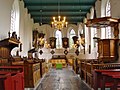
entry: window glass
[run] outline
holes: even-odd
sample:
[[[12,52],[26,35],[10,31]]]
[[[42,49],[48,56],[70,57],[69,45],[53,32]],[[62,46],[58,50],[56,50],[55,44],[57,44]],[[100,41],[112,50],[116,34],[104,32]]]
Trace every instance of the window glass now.
[[[111,16],[111,15],[110,2],[109,0],[108,1],[106,7],[106,16]],[[110,27],[106,27],[105,37],[107,38],[111,38],[111,27],[109,26]]]
[[[71,49],[74,43],[72,37],[77,35],[75,33],[75,32],[72,28],[72,30],[70,30],[69,37],[69,46]]]
[[[14,32],[15,30],[15,21],[16,17],[15,8],[14,4],[13,4],[11,12],[11,24],[10,33]]]
[[[55,34],[56,40],[56,47],[57,49],[62,48],[62,35],[61,31],[57,30]]]
[[[12,35],[12,32],[16,32],[17,36],[19,36],[19,1],[18,0],[14,0],[11,11],[11,23],[10,32]]]

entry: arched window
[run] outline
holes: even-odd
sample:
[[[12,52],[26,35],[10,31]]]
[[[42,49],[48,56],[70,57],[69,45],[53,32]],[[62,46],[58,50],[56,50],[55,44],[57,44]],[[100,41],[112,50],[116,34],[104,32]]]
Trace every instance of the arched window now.
[[[110,25],[109,27],[103,28],[101,28],[101,38],[103,39],[107,38],[111,38],[112,36],[112,31]],[[104,5],[105,9],[104,7],[105,10],[105,12],[104,16],[109,17],[111,16],[111,11],[110,0],[107,0],[107,2],[105,6]]]
[[[110,1],[108,0],[106,7],[106,14],[105,12],[106,16],[111,16],[111,12]],[[108,28],[107,26],[105,32],[106,30],[105,34],[106,32],[105,37],[107,38],[111,38],[112,34],[111,35],[112,30],[111,32],[111,27],[109,26]]]
[[[91,8],[90,19],[96,18],[94,17],[96,13],[95,11],[95,8],[93,7]]]
[[[111,12],[110,1],[108,0],[106,7],[106,14],[105,12],[106,16],[111,16]]]
[[[12,32],[16,32],[18,38],[19,34],[19,16],[20,12],[19,7],[19,0],[14,0],[13,5],[12,3],[11,16],[11,23],[10,32],[12,36]],[[19,49],[17,46],[16,48],[15,48],[11,51],[11,55],[15,55],[16,53]]]
[[[15,19],[16,17],[15,12],[15,8],[13,4],[11,12],[11,24],[10,33],[14,32],[15,30]]]
[[[16,33],[19,37],[19,4],[18,0],[14,0],[12,7],[11,14],[11,22],[10,33],[15,32],[16,32]]]
[[[83,29],[81,30],[79,30],[78,33],[78,38],[80,43],[78,44],[80,44],[79,49],[80,52],[82,48],[83,50],[82,41],[83,43],[82,39],[83,37],[81,36],[85,34],[84,33]]]
[[[94,47],[95,49],[96,44],[93,38],[96,37],[98,37],[97,29],[92,27],[90,28],[91,30],[91,51],[93,51]],[[96,11],[94,6],[91,10],[91,18],[90,16],[91,19],[96,18]]]
[[[74,30],[72,28],[69,33],[69,46],[71,49],[74,43],[72,37],[75,36],[76,36],[76,34]]]
[[[61,31],[57,30],[55,33],[56,41],[56,47],[57,49],[62,48],[62,35]]]

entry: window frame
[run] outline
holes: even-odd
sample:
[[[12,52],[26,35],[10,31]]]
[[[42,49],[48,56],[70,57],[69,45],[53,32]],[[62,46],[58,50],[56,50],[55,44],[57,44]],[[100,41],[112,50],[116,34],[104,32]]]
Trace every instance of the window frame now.
[[[61,49],[62,47],[62,32],[58,30],[55,31],[56,43],[56,49]],[[57,34],[59,34],[58,36],[57,38]],[[59,37],[59,41],[58,39]]]
[[[69,32],[69,48],[72,49],[73,47],[74,42],[73,41],[72,37],[75,36],[76,36],[75,30],[73,29],[72,28]],[[72,32],[72,33],[71,34],[71,32]]]

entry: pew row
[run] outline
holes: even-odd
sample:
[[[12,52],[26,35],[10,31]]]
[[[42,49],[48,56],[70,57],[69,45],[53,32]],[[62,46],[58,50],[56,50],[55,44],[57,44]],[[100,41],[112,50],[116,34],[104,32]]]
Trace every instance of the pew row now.
[[[94,90],[98,90],[98,88],[101,88],[101,90],[105,90],[105,88],[110,88],[110,90],[119,90],[120,88],[120,69],[114,69],[104,70],[100,70],[96,69],[95,71],[94,69],[93,78],[93,86]]]
[[[26,58],[21,64],[20,61],[15,61],[17,62],[12,63],[12,66],[0,66],[0,71],[12,71],[10,72],[15,71],[17,72],[18,71],[22,72],[21,71],[25,73],[23,73],[24,79],[24,87],[27,88],[32,88],[36,87],[40,80],[43,76],[48,70],[46,70],[46,63],[44,59],[39,60],[35,59],[28,59]]]
[[[89,86],[93,88],[93,71],[96,69],[100,70],[109,69],[119,69],[120,67],[120,63],[112,63],[100,64],[96,64],[92,62],[94,61],[91,62],[84,61],[80,62],[80,75],[81,79],[83,79]]]
[[[24,90],[24,75],[23,68],[19,66],[18,67],[16,66],[0,66],[0,90]]]

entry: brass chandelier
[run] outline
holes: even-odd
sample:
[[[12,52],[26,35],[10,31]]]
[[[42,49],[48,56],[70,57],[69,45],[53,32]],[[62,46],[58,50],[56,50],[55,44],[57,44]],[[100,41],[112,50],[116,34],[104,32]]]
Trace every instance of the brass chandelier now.
[[[66,22],[66,17],[64,17],[62,18],[59,13],[60,9],[59,4],[58,2],[58,18],[56,20],[56,17],[53,17],[52,26],[53,27],[61,31],[61,29],[64,29],[62,28],[67,27],[68,22]]]
[[[66,22],[66,17],[63,17],[63,20],[61,20],[61,16],[58,16],[58,20],[57,21],[55,17],[53,17],[52,27],[53,27],[59,30],[64,29],[62,28],[67,27],[68,22]]]

